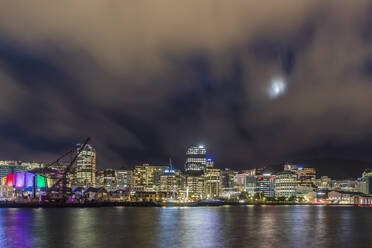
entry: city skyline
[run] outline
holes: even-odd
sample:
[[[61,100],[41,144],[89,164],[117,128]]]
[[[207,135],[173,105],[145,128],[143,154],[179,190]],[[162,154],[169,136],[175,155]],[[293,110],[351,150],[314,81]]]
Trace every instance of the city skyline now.
[[[266,167],[240,170],[229,168],[220,169],[215,167],[215,162],[210,156],[207,147],[200,145],[190,145],[185,152],[185,160],[183,169],[174,168],[171,158],[168,165],[148,163],[137,165],[130,169],[100,169],[96,167],[96,150],[89,142],[91,138],[87,138],[84,143],[80,143],[50,164],[20,161],[0,161],[0,199],[4,204],[22,204],[40,206],[44,204],[69,204],[75,206],[90,204],[148,204],[154,206],[221,204],[280,204],[310,204],[372,206],[372,168],[366,168],[356,179],[350,178],[336,179],[321,173],[315,168],[301,164],[285,163],[276,169]]]

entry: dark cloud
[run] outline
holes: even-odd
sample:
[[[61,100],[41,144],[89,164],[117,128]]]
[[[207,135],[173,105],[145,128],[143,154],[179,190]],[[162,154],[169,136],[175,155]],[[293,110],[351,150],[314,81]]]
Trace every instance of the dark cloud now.
[[[371,71],[372,46],[370,42],[371,2],[366,0],[350,2],[346,0],[316,1],[272,0],[261,3],[254,1],[159,1],[92,1],[87,2],[66,1],[55,3],[36,1],[32,3],[0,2],[0,120],[1,156],[5,159],[48,159],[89,135],[97,149],[100,167],[118,167],[151,160],[157,163],[166,163],[169,155],[174,157],[178,167],[183,166],[183,154],[188,144],[205,143],[216,160],[219,167],[235,167],[240,168],[261,166],[272,162],[313,156],[323,150],[325,155],[356,156],[357,152],[345,154],[345,148],[360,144],[364,147],[371,134],[372,113],[368,105],[372,96]],[[272,78],[283,77],[288,84],[286,93],[275,99],[269,99],[267,89]]]

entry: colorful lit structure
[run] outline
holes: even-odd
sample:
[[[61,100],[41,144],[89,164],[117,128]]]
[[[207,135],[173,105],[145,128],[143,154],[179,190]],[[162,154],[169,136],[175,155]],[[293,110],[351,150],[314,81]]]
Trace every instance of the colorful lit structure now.
[[[22,189],[29,188],[33,188],[34,186],[34,182],[36,182],[36,187],[39,188],[45,188],[47,183],[48,186],[52,184],[52,181],[49,179],[45,180],[45,177],[37,175],[31,173],[19,172],[21,173],[9,174],[7,175],[1,179],[1,185],[5,185],[10,186],[14,188]],[[33,179],[35,178],[36,180]]]

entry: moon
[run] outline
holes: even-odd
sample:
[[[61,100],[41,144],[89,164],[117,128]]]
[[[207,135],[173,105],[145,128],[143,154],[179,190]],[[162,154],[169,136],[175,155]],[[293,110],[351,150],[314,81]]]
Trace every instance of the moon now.
[[[285,80],[281,78],[274,78],[270,83],[267,91],[268,95],[271,99],[275,99],[284,94],[286,90],[286,85],[287,87]]]

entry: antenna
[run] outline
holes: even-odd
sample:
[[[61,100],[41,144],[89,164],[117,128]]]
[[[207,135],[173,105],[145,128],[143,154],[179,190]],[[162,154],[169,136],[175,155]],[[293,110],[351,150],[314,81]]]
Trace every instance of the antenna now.
[[[172,160],[170,156],[169,159],[170,170],[172,170]]]

